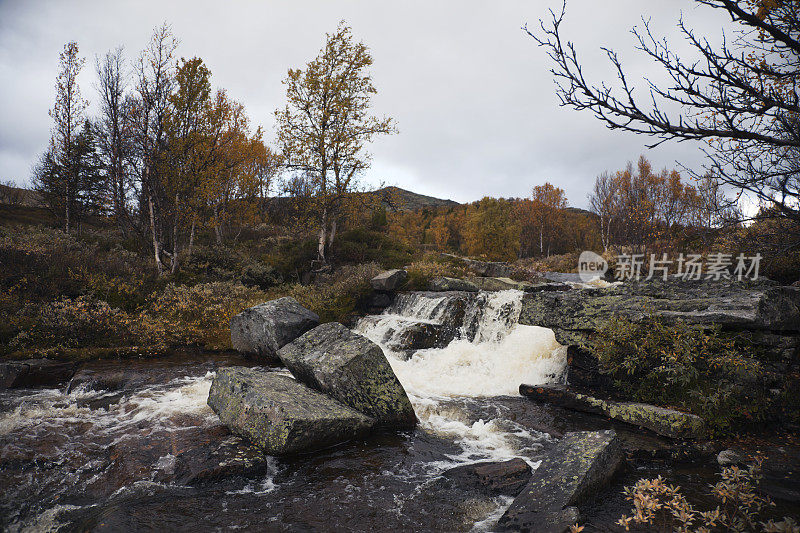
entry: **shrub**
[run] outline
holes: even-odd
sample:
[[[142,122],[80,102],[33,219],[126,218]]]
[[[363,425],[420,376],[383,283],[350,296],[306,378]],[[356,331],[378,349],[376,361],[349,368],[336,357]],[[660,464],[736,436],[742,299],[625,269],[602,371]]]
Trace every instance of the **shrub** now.
[[[139,326],[141,334],[152,339],[160,339],[169,344],[199,344],[211,349],[230,349],[230,331],[229,324],[231,317],[245,309],[269,299],[264,292],[248,288],[239,283],[223,282],[214,282],[191,286],[178,286],[170,284],[160,293],[154,293],[148,300],[144,309],[138,316]]]
[[[239,278],[243,263],[236,251],[229,247],[219,246],[196,246],[184,261],[181,270],[182,277],[188,281],[233,281]]]
[[[766,507],[774,505],[769,498],[758,493],[757,487],[761,479],[761,460],[757,461],[745,470],[735,466],[723,468],[720,481],[711,487],[710,496],[719,503],[713,510],[703,512],[695,508],[683,495],[680,488],[666,483],[660,476],[655,479],[641,479],[634,485],[625,488],[624,493],[634,506],[632,516],[622,516],[617,523],[629,530],[631,524],[647,524],[650,530],[688,532],[692,531],[709,532],[714,530],[743,532],[748,531],[763,531],[769,533],[800,533],[800,528],[792,518],[786,516],[781,522],[758,522],[759,515]]]
[[[282,280],[275,268],[267,264],[259,262],[253,262],[245,265],[242,271],[241,281],[245,286],[252,287],[256,287],[265,290],[282,282]]]
[[[311,271],[312,262],[317,258],[317,246],[315,241],[311,240],[306,240],[302,241],[287,241],[280,244],[276,253],[272,254],[265,258],[265,262],[274,268],[281,279],[286,281],[293,280],[298,282],[303,279],[304,275]]]
[[[107,302],[88,296],[72,299],[64,299],[44,304],[31,303],[26,306],[16,318],[18,331],[8,346],[9,351],[32,349],[62,349],[79,348],[87,346],[108,346],[128,345],[135,343],[137,338],[136,329],[127,313],[113,308]]]
[[[342,233],[334,245],[334,257],[339,263],[354,264],[373,262],[378,263],[385,268],[398,268],[410,262],[413,256],[413,249],[395,240],[380,232],[357,227]]]
[[[686,409],[707,419],[715,432],[727,433],[738,424],[760,421],[766,417],[767,407],[764,397],[753,387],[744,387],[740,385],[742,375],[758,375],[761,371],[760,362],[742,354],[753,355],[754,347],[746,338],[723,336],[718,329],[704,330],[681,323],[668,324],[656,316],[649,315],[636,322],[618,317],[611,318],[598,332],[594,340],[602,371],[611,375],[618,393],[627,398]]]
[[[369,281],[382,270],[379,264],[373,263],[343,266],[333,273],[319,277],[313,285],[302,285],[296,284],[277,289],[281,296],[288,295],[293,297],[304,306],[318,314],[323,322],[333,321],[348,322],[352,317],[361,301],[373,292]],[[271,293],[271,298],[279,295]]]
[[[405,287],[409,290],[426,290],[431,279],[438,277],[447,277],[462,278],[468,274],[466,267],[460,262],[456,262],[450,258],[439,256],[433,256],[429,255],[424,257],[421,261],[413,262],[407,270],[409,276]]]
[[[50,301],[65,297],[69,299],[94,293],[101,299],[113,300],[113,305],[122,304],[130,298],[133,292],[143,292],[142,287],[149,283],[152,273],[138,255],[123,248],[108,235],[100,232],[88,233],[80,238],[60,231],[37,226],[22,228],[0,228],[0,264],[4,265],[0,273],[0,288],[24,295],[26,301]],[[140,301],[130,307],[135,307]]]

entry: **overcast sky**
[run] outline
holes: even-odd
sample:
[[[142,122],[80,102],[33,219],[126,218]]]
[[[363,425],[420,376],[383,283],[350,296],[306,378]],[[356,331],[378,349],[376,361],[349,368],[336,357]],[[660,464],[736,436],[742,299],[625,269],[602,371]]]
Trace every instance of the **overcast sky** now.
[[[77,1],[0,0],[0,169],[0,181],[28,182],[32,165],[48,143],[59,53],[66,42],[75,39],[87,61],[80,79],[82,93],[96,106],[94,58],[121,44],[133,60],[147,42],[154,27],[167,20],[180,40],[179,57],[200,56],[211,69],[213,85],[226,88],[230,96],[244,103],[254,124],[264,126],[268,143],[274,138],[273,110],[285,103],[282,81],[288,68],[297,68],[314,58],[340,19],[349,22],[355,36],[369,46],[374,57],[373,76],[377,91],[373,109],[396,119],[400,134],[377,139],[370,148],[374,162],[364,179],[400,186],[417,192],[466,202],[486,196],[529,196],[532,186],[549,181],[565,189],[571,205],[583,207],[597,173],[620,168],[643,153],[659,168],[680,164],[699,169],[702,156],[696,144],[671,142],[649,151],[646,138],[608,130],[590,115],[558,107],[546,52],[520,29],[525,23],[534,28],[550,7],[560,8],[560,0],[446,1],[321,0],[315,1]],[[689,0],[644,1],[639,0],[568,0],[565,34],[574,41],[590,77],[611,79],[600,45],[615,48],[634,79],[660,76],[635,48],[630,29],[647,15],[655,31],[682,47],[676,24],[682,13],[689,25],[716,40],[726,22],[721,12],[697,7]]]

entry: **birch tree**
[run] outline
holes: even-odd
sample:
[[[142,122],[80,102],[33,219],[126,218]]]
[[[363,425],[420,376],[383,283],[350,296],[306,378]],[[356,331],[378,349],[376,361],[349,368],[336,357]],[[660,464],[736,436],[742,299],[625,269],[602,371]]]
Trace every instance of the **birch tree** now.
[[[155,265],[159,277],[163,272],[163,237],[162,212],[165,207],[164,191],[159,178],[159,152],[163,151],[165,135],[164,127],[166,114],[169,107],[169,100],[174,84],[175,61],[174,57],[178,42],[167,23],[155,29],[148,45],[140,55],[137,76],[136,135],[141,164],[141,176],[142,192],[151,233]]]
[[[74,210],[79,180],[79,168],[74,163],[76,158],[72,157],[75,150],[75,143],[84,120],[87,103],[81,96],[77,78],[85,62],[84,58],[79,57],[79,50],[76,42],[70,42],[65,45],[60,57],[60,69],[56,83],[56,97],[54,106],[49,113],[54,121],[51,140],[51,150],[56,170],[54,186],[61,190],[57,191],[63,202],[64,228],[66,232],[70,231],[72,219],[75,215]]]
[[[285,107],[276,111],[278,126],[278,139],[288,168],[310,179],[319,223],[318,258],[323,264],[327,263],[328,251],[334,242],[341,205],[348,194],[356,188],[359,175],[370,166],[370,157],[363,148],[375,135],[395,133],[394,121],[389,117],[378,118],[369,114],[371,96],[377,92],[367,70],[374,62],[367,46],[354,40],[350,28],[342,21],[334,33],[327,35],[326,43],[319,55],[302,69],[290,69],[285,80],[287,103]]]

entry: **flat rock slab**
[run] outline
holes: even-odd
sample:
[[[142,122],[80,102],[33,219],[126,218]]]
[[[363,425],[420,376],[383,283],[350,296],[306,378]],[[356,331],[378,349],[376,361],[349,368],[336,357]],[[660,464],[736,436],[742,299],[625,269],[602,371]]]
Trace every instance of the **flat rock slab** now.
[[[542,460],[527,484],[498,522],[498,528],[502,530],[541,532],[563,532],[578,521],[579,515],[576,506],[593,496],[611,480],[623,463],[622,445],[613,430],[568,433]]]
[[[467,280],[474,285],[480,290],[490,292],[508,290],[517,290],[525,292],[556,291],[570,290],[568,285],[546,280],[536,282],[520,281],[505,277],[474,277]]]
[[[570,290],[570,285],[550,281],[543,278],[539,281],[534,282],[528,281],[519,281],[504,277],[469,277],[465,279],[461,279],[446,277],[438,277],[430,280],[428,286],[428,290],[436,292],[454,291],[477,292],[481,291],[492,292],[507,290],[518,290],[531,293],[542,291],[563,291]]]
[[[60,362],[42,358],[41,359],[19,360],[0,362],[0,390],[10,388],[21,388],[57,385],[70,380],[75,373],[77,365],[71,362]]]
[[[462,279],[447,277],[438,277],[431,279],[428,283],[428,290],[435,292],[448,292],[452,291],[473,292],[477,292],[480,290],[476,284]]]
[[[379,346],[367,338],[353,332],[339,323],[331,322],[317,327],[280,349],[278,353],[282,361],[298,380],[375,419],[379,426],[390,428],[410,428],[415,426],[416,418],[411,402]]]
[[[299,304],[294,298],[284,297],[252,307],[233,317],[230,322],[232,347],[239,352],[257,355],[270,362],[277,362],[277,350],[319,324],[319,316]]]
[[[374,290],[389,292],[397,290],[406,280],[408,278],[408,274],[405,270],[399,269],[393,269],[381,273],[371,279],[371,285]]]
[[[705,421],[700,417],[692,414],[642,403],[609,401],[576,392],[563,385],[543,385],[533,386],[524,384],[520,386],[520,394],[534,400],[548,403],[568,409],[606,416],[613,419],[648,429],[660,435],[672,438],[702,438],[706,433]]]
[[[591,335],[600,329],[616,316],[637,320],[651,312],[668,322],[679,321],[698,326],[720,326],[724,329],[743,329],[790,333],[800,331],[800,288],[776,286],[767,282],[699,281],[668,279],[626,283],[608,288],[558,292],[538,292],[523,299],[520,323],[553,329],[558,343],[592,349]]]
[[[219,415],[221,421],[234,433],[246,438],[271,455],[284,455],[318,450],[365,435],[374,424],[374,420],[284,375],[250,368],[232,367],[219,370],[213,380],[207,404]]]
[[[523,459],[516,458],[507,461],[499,462],[481,462],[459,466],[445,471],[442,475],[446,478],[453,480],[460,487],[491,496],[501,495],[514,496],[518,495],[531,477],[531,467]]]

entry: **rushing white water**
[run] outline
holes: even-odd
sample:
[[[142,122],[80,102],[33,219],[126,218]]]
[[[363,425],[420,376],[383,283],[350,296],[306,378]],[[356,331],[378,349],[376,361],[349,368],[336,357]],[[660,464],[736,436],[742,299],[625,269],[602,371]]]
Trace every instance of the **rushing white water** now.
[[[502,460],[526,455],[545,436],[532,433],[514,422],[500,418],[473,420],[469,413],[470,403],[486,397],[517,396],[520,383],[537,384],[562,380],[566,364],[566,347],[557,343],[551,329],[518,324],[523,292],[510,290],[490,293],[480,293],[470,300],[459,316],[456,295],[416,294],[402,295],[383,315],[368,317],[360,321],[355,330],[382,346],[393,369],[409,395],[423,429],[452,439],[462,447],[462,453],[451,458],[456,462],[467,462],[484,459]],[[453,340],[443,347],[418,350],[409,358],[403,347],[404,333],[420,324],[457,329]]]
[[[563,371],[565,359],[565,348],[557,344],[551,330],[532,326],[517,326],[497,341],[472,342],[461,339],[455,340],[443,349],[419,350],[408,362],[390,357],[390,362],[395,372],[408,391],[416,395],[427,396],[484,396],[517,395],[520,383],[537,384],[555,380]]]
[[[420,397],[449,397],[462,396],[475,397],[509,395],[517,395],[520,383],[537,384],[561,379],[566,364],[566,348],[556,342],[553,332],[546,328],[518,324],[523,292],[510,290],[490,293],[480,293],[466,310],[464,319],[455,338],[446,347],[419,350],[407,360],[399,355],[397,343],[405,328],[421,323],[445,326],[441,313],[450,297],[421,295],[414,300],[405,295],[405,300],[389,309],[387,314],[364,319],[356,326],[356,331],[368,337],[383,347],[394,370],[407,392]]]
[[[208,372],[205,376],[179,378],[166,384],[145,388],[105,409],[93,409],[85,404],[90,400],[101,400],[104,394],[100,391],[73,390],[69,394],[57,389],[44,389],[29,396],[13,410],[0,415],[0,436],[7,435],[24,428],[29,435],[81,424],[82,431],[112,436],[125,434],[126,428],[137,427],[144,422],[170,430],[176,417],[191,417],[213,423],[216,417],[206,403],[213,374]],[[179,423],[174,427],[184,427]]]

